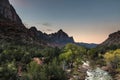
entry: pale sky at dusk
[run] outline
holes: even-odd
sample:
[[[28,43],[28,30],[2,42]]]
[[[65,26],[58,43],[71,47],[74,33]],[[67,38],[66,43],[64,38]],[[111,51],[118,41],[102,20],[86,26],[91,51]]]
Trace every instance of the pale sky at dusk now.
[[[10,2],[14,7],[24,23],[28,26],[26,27],[36,26],[38,30],[40,30],[43,32],[50,33],[58,31],[59,29],[63,29],[69,36],[73,36],[75,41],[78,42],[96,43],[100,43],[104,41],[108,36],[109,34],[114,32],[120,30],[120,0],[10,0]]]

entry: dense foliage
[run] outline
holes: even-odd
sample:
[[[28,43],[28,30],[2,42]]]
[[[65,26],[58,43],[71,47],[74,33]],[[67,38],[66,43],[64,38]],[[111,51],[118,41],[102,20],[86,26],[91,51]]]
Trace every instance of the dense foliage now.
[[[88,49],[71,43],[66,45],[62,48],[61,49],[56,47],[55,48],[51,47],[42,46],[30,45],[23,45],[25,44],[19,45],[21,44],[6,43],[2,42],[0,46],[0,80],[68,80],[68,78],[70,78],[76,75],[80,77],[81,79],[85,79],[85,72],[80,72],[79,69],[82,64],[82,61],[90,61],[91,67],[95,67],[99,65],[102,67],[103,66],[107,66],[109,63],[116,74],[120,72],[120,49],[111,49],[105,50],[103,53],[103,49],[96,48]],[[33,59],[36,58],[37,60],[37,61]],[[70,72],[69,72],[66,70],[70,70]],[[75,80],[75,78],[72,79]],[[115,76],[114,74],[113,76]]]
[[[106,63],[107,63],[111,64],[114,68],[120,71],[120,49],[115,49],[117,50],[112,50],[108,52],[105,53],[104,56]]]
[[[67,78],[65,74],[65,73],[60,65],[60,63],[58,63],[57,57],[59,56],[60,50],[59,48],[43,47],[39,46],[35,46],[31,45],[32,46],[26,45],[16,45],[8,43],[9,44],[5,43],[7,44],[1,44],[0,49],[0,80],[20,80],[18,79],[23,80],[54,80],[52,79],[57,80],[66,80]],[[43,64],[38,64],[35,60],[34,62],[34,58],[37,58],[41,60],[42,62],[42,58],[45,58],[43,62]]]

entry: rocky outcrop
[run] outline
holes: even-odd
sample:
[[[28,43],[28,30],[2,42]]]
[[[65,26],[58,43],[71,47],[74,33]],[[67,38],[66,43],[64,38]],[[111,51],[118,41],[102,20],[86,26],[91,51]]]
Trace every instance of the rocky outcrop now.
[[[3,18],[8,19],[12,21],[13,22],[22,24],[22,22],[20,18],[17,14],[15,10],[11,4],[10,5],[9,0],[0,0],[0,17],[5,17]],[[1,18],[0,21],[2,20]]]
[[[49,37],[47,34],[37,30],[36,27],[31,27],[29,30],[32,35],[34,35],[34,38],[35,36],[38,40],[42,40],[47,41]]]
[[[38,39],[36,34],[31,31],[24,26],[25,25],[20,25],[15,23],[11,23],[11,21],[9,22],[8,20],[6,24],[5,21],[3,24],[2,22],[2,26],[0,23],[0,42],[5,41],[3,42],[8,42],[12,43],[10,42],[17,44],[27,44],[42,45],[47,45],[47,42],[42,39]]]
[[[70,37],[66,34],[68,33],[66,33],[62,30],[60,29],[58,32],[50,34],[42,33],[42,32],[37,30],[35,27],[31,27],[29,30],[38,40],[42,40],[48,42],[48,45],[55,46],[62,46],[68,43],[74,43],[74,41],[73,37]]]
[[[40,40],[36,40],[38,39],[34,38],[34,34],[33,36],[30,31],[23,25],[21,20],[17,14],[15,10],[12,6],[11,4],[10,6],[9,0],[0,0],[0,42],[13,42],[17,44],[41,44]]]
[[[115,32],[109,35],[108,39],[106,39],[102,44],[101,42],[100,46],[108,46],[117,45],[115,46],[120,45],[120,31],[116,31],[118,32]]]
[[[65,33],[61,28],[58,32],[50,34],[49,37],[52,42],[56,43],[61,44],[74,43],[74,41],[73,37],[69,37],[67,33]]]

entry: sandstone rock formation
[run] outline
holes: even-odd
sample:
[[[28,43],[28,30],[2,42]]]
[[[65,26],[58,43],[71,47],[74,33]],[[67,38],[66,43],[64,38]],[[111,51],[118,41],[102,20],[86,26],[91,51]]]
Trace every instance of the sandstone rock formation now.
[[[13,22],[19,23],[22,24],[22,23],[21,19],[20,19],[12,5],[9,3],[9,0],[0,0],[0,16],[1,16],[12,21]],[[0,18],[0,20],[1,20],[1,19]]]

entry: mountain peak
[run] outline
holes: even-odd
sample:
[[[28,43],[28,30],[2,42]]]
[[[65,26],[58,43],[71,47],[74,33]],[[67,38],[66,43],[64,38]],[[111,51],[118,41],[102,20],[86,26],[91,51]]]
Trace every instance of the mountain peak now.
[[[15,10],[11,4],[10,4],[9,0],[0,0],[0,19],[1,17],[0,21],[4,21],[9,20],[13,22],[22,24],[22,22],[20,18],[17,14]]]
[[[57,31],[59,32],[65,32],[61,29],[59,30]]]
[[[60,36],[68,37],[68,34],[61,29],[60,30],[59,29],[57,33],[54,34]]]
[[[33,26],[28,30],[37,31],[37,28],[34,26]]]

